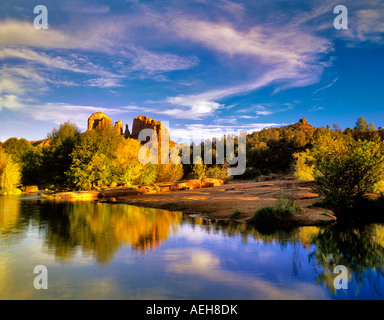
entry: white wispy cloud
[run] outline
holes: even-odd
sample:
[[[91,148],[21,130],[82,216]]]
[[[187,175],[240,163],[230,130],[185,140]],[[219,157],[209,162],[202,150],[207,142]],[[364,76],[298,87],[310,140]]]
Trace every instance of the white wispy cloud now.
[[[133,65],[132,70],[143,70],[151,73],[156,72],[166,72],[178,70],[184,70],[189,69],[195,66],[199,63],[199,59],[196,57],[181,57],[175,54],[151,52],[142,48],[138,47],[132,47],[131,50],[133,53],[132,61]]]
[[[58,125],[66,121],[70,121],[76,124],[81,128],[86,128],[87,124],[87,120],[91,114],[101,111],[111,116],[123,113],[124,110],[117,108],[107,108],[96,106],[90,106],[74,105],[63,103],[52,103],[54,102],[41,105],[29,105],[25,106],[25,112],[30,114],[33,119],[41,121],[48,121]]]
[[[198,120],[211,115],[217,110],[223,106],[215,101],[211,101],[205,98],[204,99],[204,95],[191,95],[187,96],[183,96],[171,97],[167,98],[167,102],[173,105],[181,106],[185,108],[172,108],[158,111],[160,113],[177,118],[182,118]]]
[[[9,61],[20,69],[27,68],[31,77],[24,77],[18,72],[13,73],[10,68],[2,78],[2,94],[25,93],[40,95],[55,86],[72,86],[97,87],[103,89],[117,88],[122,87],[122,80],[147,77],[160,82],[169,80],[160,73],[178,70],[184,70],[195,66],[199,61],[197,57],[183,57],[164,52],[158,53],[136,46],[130,42],[128,28],[140,18],[131,16],[129,20],[126,15],[111,16],[101,20],[92,18],[84,20],[80,28],[78,23],[66,24],[59,28],[50,26],[47,30],[36,30],[31,22],[8,19],[0,22],[0,60]],[[93,13],[98,14],[109,12],[109,6],[86,6],[75,1],[70,2],[79,4],[77,13],[89,14]],[[70,75],[58,74],[58,70],[71,72],[83,76],[73,81]],[[132,54],[128,56],[124,54],[127,50]],[[96,52],[100,58],[94,60]],[[68,4],[64,8],[74,7]],[[111,61],[107,65],[105,61]]]
[[[66,1],[61,3],[61,6],[64,11],[70,12],[72,13],[74,8],[76,8],[76,13],[97,14],[105,14],[110,12],[110,7],[107,5],[88,4],[84,4],[84,2],[80,1],[72,0],[68,0]]]
[[[331,87],[338,81],[339,77],[336,77],[332,82],[325,86],[318,89],[313,93],[316,94],[321,91],[322,91]]]
[[[198,142],[206,139],[219,138],[225,135],[231,134],[238,135],[244,130],[249,134],[256,131],[259,131],[265,128],[276,127],[284,124],[270,123],[262,123],[240,124],[231,124],[227,125],[223,124],[211,124],[207,125],[203,124],[188,124],[182,127],[173,127],[171,121],[169,130],[171,138],[174,142],[192,143],[193,141]]]
[[[324,107],[317,105],[314,106],[310,109],[307,111],[312,112],[325,110]]]
[[[330,44],[328,40],[302,31],[297,27],[293,27],[286,25],[282,30],[280,25],[274,28],[263,26],[256,26],[246,31],[237,30],[235,27],[228,23],[218,23],[206,21],[187,19],[176,19],[174,23],[175,29],[181,36],[200,43],[214,50],[231,55],[244,55],[257,57],[265,62],[274,63],[282,62],[291,66],[300,66],[305,67],[306,63],[312,62],[315,54],[327,52],[330,48]]]
[[[237,19],[241,19],[246,13],[246,8],[241,3],[229,1],[230,0],[222,0],[224,1],[219,1],[215,2],[216,6],[226,11],[237,18]]]
[[[254,64],[256,69],[261,64],[264,71],[252,80],[239,84],[217,89],[212,89],[201,93],[190,95],[182,95],[167,98],[168,103],[185,107],[167,110],[168,114],[173,116],[192,115],[194,119],[200,119],[210,115],[222,107],[220,100],[235,95],[251,92],[272,84],[276,84],[275,93],[293,87],[307,86],[318,81],[325,67],[329,65],[326,61],[321,61],[325,54],[329,53],[332,48],[330,41],[323,37],[317,36],[313,33],[301,30],[297,24],[278,25],[275,27],[258,25],[246,30],[239,30],[228,22],[212,22],[182,17],[174,19],[172,25],[173,29],[180,37],[201,44],[219,54],[225,54],[229,60],[236,60],[241,64],[241,57],[246,58],[246,64]],[[268,111],[260,110],[259,115],[267,115]]]
[[[278,113],[285,112],[293,109],[295,104],[291,103],[283,103],[279,104],[273,103],[267,103],[265,104],[255,104],[250,107],[242,108],[243,109],[236,110],[236,114],[240,114],[239,118],[246,119],[253,119],[258,118],[261,116],[267,116],[272,115]],[[243,114],[248,114],[246,115],[241,115]]]
[[[111,77],[109,78],[100,78],[90,79],[83,82],[84,87],[85,86],[103,88],[113,88],[120,87],[124,86],[119,82],[121,81],[120,77]]]
[[[351,23],[355,27],[348,29],[347,34],[347,38],[355,42],[363,42],[368,41],[383,44],[384,42],[384,4],[381,2],[372,7],[372,5],[367,8],[362,9],[357,11],[351,18]]]
[[[1,98],[3,99],[2,103],[4,107],[12,111],[23,114],[27,118],[39,121],[44,121],[51,122],[56,125],[59,125],[67,121],[74,123],[83,129],[87,127],[87,120],[91,114],[101,111],[110,116],[120,115],[128,112],[125,108],[107,108],[99,106],[92,106],[76,105],[58,102],[38,103],[36,102],[38,101],[21,99],[15,95],[6,95]]]
[[[105,76],[108,77],[116,77],[116,74],[113,73],[92,62],[83,55],[75,54],[57,55],[39,51],[37,51],[27,48],[2,48],[0,51],[0,60],[13,59],[20,59],[22,64],[29,62],[45,67],[50,70],[55,69],[59,69],[71,72]]]
[[[52,28],[45,30],[41,30],[35,29],[32,23],[30,22],[15,20],[7,20],[3,21],[0,21],[0,47],[15,47],[24,46],[35,48],[58,49],[56,48],[66,49],[81,48],[85,49],[90,47],[91,44],[90,39],[79,35],[74,35],[61,30],[56,30]]]
[[[46,79],[40,75],[35,72],[33,68],[29,66],[19,67],[13,67],[5,65],[0,68],[1,75],[0,82],[0,94],[14,94],[21,95],[32,92],[35,90],[44,91],[47,89],[46,85]]]

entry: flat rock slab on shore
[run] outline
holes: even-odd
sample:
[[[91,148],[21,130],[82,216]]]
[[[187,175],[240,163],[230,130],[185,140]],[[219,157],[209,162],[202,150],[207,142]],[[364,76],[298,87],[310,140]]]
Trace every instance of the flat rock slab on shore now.
[[[198,213],[208,218],[223,219],[227,219],[237,210],[243,213],[235,218],[237,221],[246,222],[253,216],[256,210],[266,206],[275,206],[280,192],[293,197],[298,204],[304,209],[301,212],[293,216],[290,222],[295,225],[319,225],[328,224],[336,222],[336,218],[331,211],[321,208],[307,208],[320,200],[319,196],[311,191],[311,183],[285,180],[275,180],[277,181],[259,182],[232,182],[220,186],[189,190],[181,190],[170,192],[163,192],[115,196],[115,201],[140,206],[165,209],[175,211],[182,211],[188,213]]]

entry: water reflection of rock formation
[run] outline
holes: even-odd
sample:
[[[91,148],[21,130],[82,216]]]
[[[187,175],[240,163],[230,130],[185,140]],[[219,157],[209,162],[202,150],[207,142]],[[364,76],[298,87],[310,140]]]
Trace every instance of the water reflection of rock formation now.
[[[53,251],[57,257],[64,260],[71,259],[77,249],[81,249],[82,253],[86,255],[94,256],[98,263],[105,264],[111,262],[118,250],[125,246],[129,246],[136,251],[142,253],[160,246],[161,242],[168,238],[171,231],[177,228],[181,217],[181,213],[174,213],[157,209],[141,208],[124,205],[114,205],[85,202],[67,203],[61,208],[55,208],[55,217],[50,218],[47,214],[44,218],[48,219],[47,242],[49,249]],[[64,205],[58,203],[54,206]]]
[[[28,201],[28,206],[22,206],[19,198],[0,197],[0,240],[4,243],[13,243],[21,241],[26,235],[30,221],[39,228],[45,238],[45,244],[49,251],[62,261],[69,260],[80,250],[84,255],[94,257],[100,264],[105,264],[113,260],[116,252],[127,245],[137,252],[142,253],[159,247],[163,241],[167,239],[172,231],[175,231],[180,222],[182,214],[158,209],[142,208],[125,205],[114,205],[90,202],[77,202],[73,203]]]

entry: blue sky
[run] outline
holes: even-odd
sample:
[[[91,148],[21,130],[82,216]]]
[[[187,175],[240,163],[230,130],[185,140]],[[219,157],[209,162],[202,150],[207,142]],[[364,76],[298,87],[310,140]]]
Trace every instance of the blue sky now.
[[[58,1],[2,0],[0,7],[0,66],[1,70],[0,103],[0,141],[15,137],[33,140],[43,139],[50,130],[68,120],[77,124],[82,131],[86,131],[87,119],[93,112],[102,111],[116,121],[121,120],[131,128],[133,117],[143,115],[163,121],[169,126],[172,140],[180,141],[195,137],[216,135],[220,132],[244,130],[250,132],[266,127],[294,123],[305,117],[314,126],[337,124],[343,128],[353,127],[357,118],[362,115],[377,126],[384,126],[384,2],[380,0],[313,1],[261,0],[238,1],[232,0],[132,0]],[[334,7],[341,4],[348,8],[348,30],[334,29]],[[48,30],[34,28],[34,7],[41,4],[48,8]]]

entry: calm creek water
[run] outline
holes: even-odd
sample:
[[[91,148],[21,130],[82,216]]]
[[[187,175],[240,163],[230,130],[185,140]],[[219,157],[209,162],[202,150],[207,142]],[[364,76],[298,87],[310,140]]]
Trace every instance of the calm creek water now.
[[[125,205],[90,202],[59,202],[43,201],[34,196],[4,197],[0,198],[0,299],[236,299],[384,299],[384,224],[372,224],[361,227],[304,227],[286,230],[259,230],[243,224],[211,222],[200,218],[191,218],[180,213]],[[36,276],[33,272],[36,265],[45,265],[48,271],[48,290],[35,290],[33,283]],[[333,272],[336,265],[344,265],[348,269],[347,289],[335,289],[334,280],[337,275]]]

